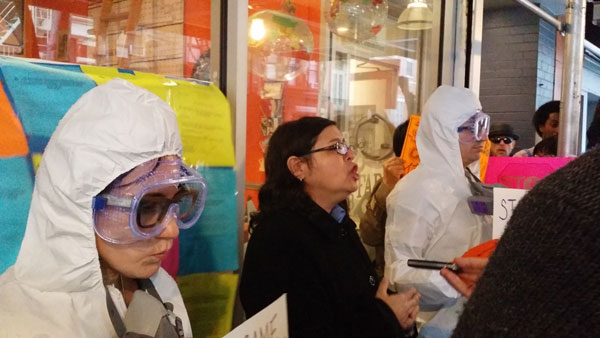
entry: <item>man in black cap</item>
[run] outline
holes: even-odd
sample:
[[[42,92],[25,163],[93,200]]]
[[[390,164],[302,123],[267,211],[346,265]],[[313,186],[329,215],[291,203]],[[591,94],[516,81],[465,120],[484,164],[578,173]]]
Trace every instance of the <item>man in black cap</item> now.
[[[510,156],[511,153],[516,144],[516,142],[519,138],[519,136],[515,134],[511,125],[504,123],[496,123],[491,125],[490,131],[488,137],[491,142],[490,156]]]

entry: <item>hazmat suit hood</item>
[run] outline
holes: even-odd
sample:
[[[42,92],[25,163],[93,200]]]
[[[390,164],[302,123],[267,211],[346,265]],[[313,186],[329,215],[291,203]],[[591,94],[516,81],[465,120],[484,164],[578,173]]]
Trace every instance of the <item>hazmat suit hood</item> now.
[[[4,300],[0,312],[0,338],[6,329],[12,338],[17,333],[47,334],[47,336],[110,337],[114,334],[106,308],[106,295],[101,273],[92,220],[92,198],[99,193],[118,176],[151,159],[166,155],[182,155],[182,145],[175,115],[171,108],[157,96],[124,80],[114,79],[87,92],[72,106],[60,122],[47,145],[37,175],[25,235],[15,264],[0,277],[0,299]],[[22,307],[24,311],[17,311],[16,306]]]
[[[423,166],[435,171],[444,172],[451,176],[459,178],[463,182],[464,172],[459,145],[457,128],[461,125],[479,110],[481,110],[481,105],[474,92],[468,89],[448,86],[441,86],[432,94],[425,104],[416,139],[420,162],[419,166]]]

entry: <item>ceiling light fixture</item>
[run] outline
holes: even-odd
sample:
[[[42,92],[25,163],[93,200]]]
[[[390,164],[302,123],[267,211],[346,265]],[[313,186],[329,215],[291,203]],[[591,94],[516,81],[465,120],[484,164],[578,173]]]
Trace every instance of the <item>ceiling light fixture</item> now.
[[[424,0],[411,0],[407,7],[401,14],[398,19],[397,25],[399,29],[410,30],[421,30],[432,29],[433,15],[431,11],[428,7]]]

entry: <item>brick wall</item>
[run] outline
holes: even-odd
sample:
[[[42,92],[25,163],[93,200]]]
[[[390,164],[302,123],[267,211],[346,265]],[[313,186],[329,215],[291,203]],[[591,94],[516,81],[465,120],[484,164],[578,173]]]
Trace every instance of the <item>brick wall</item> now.
[[[480,99],[484,110],[492,116],[492,122],[503,122],[510,123],[515,129],[516,133],[520,135],[519,146],[526,147],[532,146],[535,142],[535,132],[531,124],[532,117],[535,110],[540,104],[552,99],[554,75],[554,37],[553,28],[525,9],[515,5],[515,7],[487,10],[484,13],[482,48],[481,77]]]
[[[556,35],[556,29],[551,25],[543,20],[539,20],[538,56],[537,65],[537,79],[536,102],[536,108],[549,101],[553,100],[554,95],[555,63]],[[543,9],[551,13],[550,9],[542,6]]]

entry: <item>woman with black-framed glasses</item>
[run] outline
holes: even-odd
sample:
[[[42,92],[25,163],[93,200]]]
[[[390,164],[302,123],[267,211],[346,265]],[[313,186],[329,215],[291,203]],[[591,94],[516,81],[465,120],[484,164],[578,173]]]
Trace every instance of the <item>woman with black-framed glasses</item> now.
[[[317,117],[307,117],[281,125],[271,137],[265,161],[266,181],[259,193],[260,213],[251,220],[251,235],[245,258],[240,287],[240,299],[248,317],[252,316],[286,292],[288,296],[288,306],[290,337],[405,337],[414,334],[413,326],[418,310],[419,294],[413,289],[400,294],[387,295],[387,280],[380,283],[356,232],[356,226],[342,206],[346,198],[358,188],[358,168],[354,161],[355,154],[345,142],[340,131],[332,121]]]

